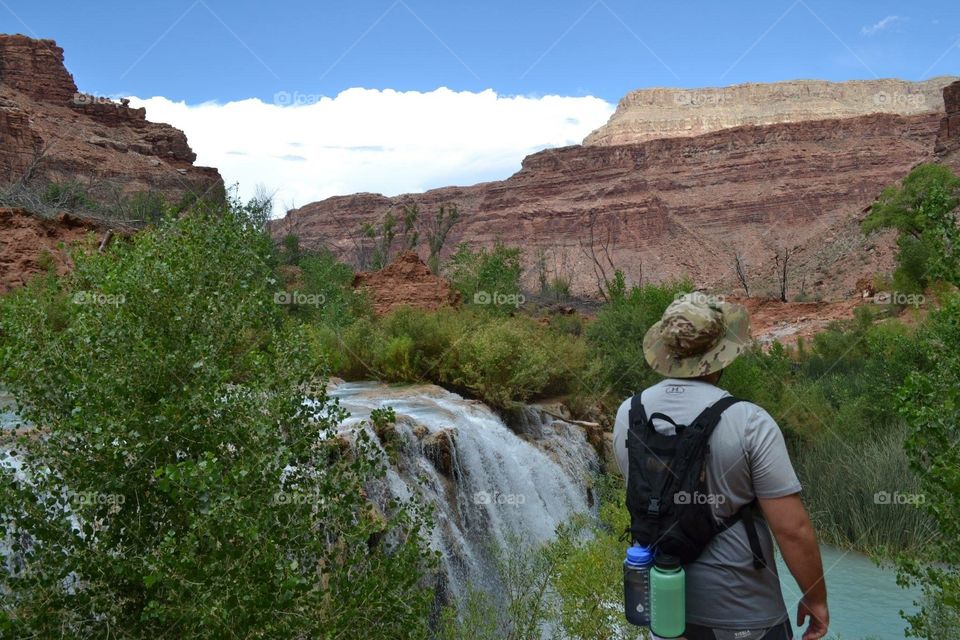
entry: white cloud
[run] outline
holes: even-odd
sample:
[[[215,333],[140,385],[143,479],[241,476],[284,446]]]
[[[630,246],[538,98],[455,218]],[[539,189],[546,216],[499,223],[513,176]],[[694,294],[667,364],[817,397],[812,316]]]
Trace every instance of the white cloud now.
[[[282,215],[282,205],[301,205],[327,197],[365,191],[394,195],[448,185],[463,185],[504,178],[518,170],[523,157],[542,148],[578,143],[591,131],[606,122],[615,106],[595,97],[501,97],[491,90],[475,93],[439,89],[425,93],[352,88],[332,98],[278,92],[274,104],[251,99],[222,104],[210,103],[190,105],[160,97],[145,99],[131,97],[132,106],[145,106],[149,120],[169,123],[185,131],[201,165],[216,166],[228,184],[239,182],[241,196],[248,197],[259,183],[277,191],[275,215]]]
[[[895,15],[889,15],[872,25],[866,25],[861,28],[861,33],[866,36],[870,36],[894,27],[899,23],[903,21],[903,18]]]

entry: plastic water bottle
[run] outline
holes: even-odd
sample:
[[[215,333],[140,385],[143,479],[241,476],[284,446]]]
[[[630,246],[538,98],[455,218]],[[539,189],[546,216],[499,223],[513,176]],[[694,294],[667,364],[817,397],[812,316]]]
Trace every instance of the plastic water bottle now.
[[[677,638],[685,632],[685,575],[678,558],[668,554],[657,554],[654,566],[650,573],[650,587],[651,631],[656,635],[663,638]]]
[[[639,626],[650,626],[650,570],[653,563],[653,555],[648,548],[636,545],[628,548],[623,566],[624,576],[624,607],[626,619],[632,624]]]

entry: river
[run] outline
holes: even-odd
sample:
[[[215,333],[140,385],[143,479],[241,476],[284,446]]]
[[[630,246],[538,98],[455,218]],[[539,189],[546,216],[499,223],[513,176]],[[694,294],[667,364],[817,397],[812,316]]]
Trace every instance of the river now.
[[[824,545],[821,549],[827,586],[831,619],[829,639],[860,640],[871,638],[878,640],[889,640],[904,638],[906,623],[899,614],[900,609],[910,614],[917,610],[912,603],[920,597],[919,589],[905,590],[897,586],[895,573],[892,569],[879,567],[871,560],[862,554]],[[777,561],[782,590],[794,626],[800,591],[778,553]]]

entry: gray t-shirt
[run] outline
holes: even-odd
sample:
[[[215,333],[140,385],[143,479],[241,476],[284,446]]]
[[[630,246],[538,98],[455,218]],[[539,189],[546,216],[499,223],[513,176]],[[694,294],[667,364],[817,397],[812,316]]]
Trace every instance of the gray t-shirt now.
[[[743,522],[738,522],[715,537],[696,561],[685,567],[687,622],[717,628],[759,629],[784,622],[787,616],[774,561],[773,541],[766,523],[758,514],[756,521],[761,544],[769,568],[755,570]],[[797,493],[802,488],[793,469],[780,428],[766,411],[750,402],[739,402],[727,409],[711,437],[707,465],[707,485],[717,517],[728,517],[755,498],[776,498]],[[729,393],[711,384],[694,380],[666,379],[644,391],[641,399],[648,415],[658,411],[671,417],[677,424],[690,424],[701,411]],[[628,472],[626,437],[629,427],[629,398],[618,409],[614,431],[614,451],[618,466],[626,479]],[[674,428],[669,422],[654,420],[655,429],[664,434],[674,434]]]

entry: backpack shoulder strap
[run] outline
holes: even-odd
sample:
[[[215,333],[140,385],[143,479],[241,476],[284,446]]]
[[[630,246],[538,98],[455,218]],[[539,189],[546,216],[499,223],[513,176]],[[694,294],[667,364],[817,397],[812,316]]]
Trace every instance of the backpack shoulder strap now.
[[[731,396],[726,396],[719,399],[700,413],[690,425],[698,425],[702,428],[707,428],[711,430],[719,421],[724,411],[734,404],[742,401],[741,399]]]
[[[631,403],[628,416],[629,426],[629,430],[640,429],[646,424],[648,419],[645,408],[642,403],[641,393],[638,393],[631,397]]]
[[[755,521],[753,509],[759,505],[755,500],[742,507],[739,511],[726,521],[723,530],[740,520],[743,521],[753,559],[753,567],[759,571],[767,566],[761,545]],[[731,396],[725,396],[703,411],[694,422],[706,431],[711,432],[717,425],[724,411],[742,400]]]

